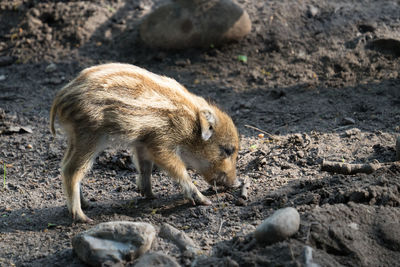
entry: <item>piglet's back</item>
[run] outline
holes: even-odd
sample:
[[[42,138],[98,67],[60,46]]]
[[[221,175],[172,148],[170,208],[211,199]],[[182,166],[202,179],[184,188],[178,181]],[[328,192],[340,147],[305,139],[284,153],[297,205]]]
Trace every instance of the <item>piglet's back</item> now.
[[[61,125],[83,131],[100,131],[110,134],[120,134],[136,136],[142,135],[146,132],[157,131],[165,127],[171,130],[174,125],[181,125],[180,130],[186,130],[189,135],[194,129],[199,109],[210,105],[203,98],[193,95],[175,80],[154,74],[136,66],[126,64],[112,63],[88,68],[82,71],[79,76],[64,87],[56,96],[51,111],[51,128],[54,135],[54,120],[57,115]]]

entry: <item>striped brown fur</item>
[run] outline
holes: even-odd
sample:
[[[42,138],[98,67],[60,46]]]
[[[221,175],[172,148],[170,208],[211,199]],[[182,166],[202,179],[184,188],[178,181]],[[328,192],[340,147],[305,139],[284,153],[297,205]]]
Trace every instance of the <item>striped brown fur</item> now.
[[[151,186],[151,170],[154,163],[167,171],[182,187],[185,196],[194,204],[212,204],[209,200],[198,191],[191,181],[186,168],[194,168],[211,184],[215,183],[227,186],[237,186],[236,171],[236,161],[238,153],[238,133],[230,117],[214,105],[193,94],[173,79],[157,75],[135,66],[126,64],[113,63],[96,66],[83,70],[78,76],[59,91],[54,100],[50,114],[50,127],[52,134],[56,134],[54,125],[56,117],[67,135],[68,146],[62,162],[62,174],[68,209],[76,221],[91,221],[81,210],[81,205],[86,203],[82,197],[80,183],[97,153],[109,145],[121,144],[132,150],[134,162],[139,172],[137,181],[140,192],[147,197],[153,197]]]

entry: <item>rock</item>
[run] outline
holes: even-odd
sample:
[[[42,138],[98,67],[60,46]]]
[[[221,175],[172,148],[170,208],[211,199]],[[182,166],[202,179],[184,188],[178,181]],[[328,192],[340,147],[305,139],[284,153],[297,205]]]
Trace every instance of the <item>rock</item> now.
[[[50,84],[57,85],[62,83],[63,82],[62,79],[55,77],[50,77],[52,78],[45,79],[44,82]]]
[[[175,61],[175,65],[183,67],[187,66],[191,64],[191,61],[189,59],[183,60],[184,59]]]
[[[365,22],[367,23],[362,23],[358,25],[358,28],[359,32],[364,33],[371,32],[375,32],[377,26],[375,22]]]
[[[152,243],[155,238],[156,232],[153,226],[147,223],[122,221],[117,221],[115,222],[110,222],[102,223],[90,229],[75,236],[72,240],[72,245],[75,252],[81,260],[91,266],[99,266],[103,264],[109,264],[113,265],[118,264],[122,264],[126,261],[129,261],[134,259],[145,253],[150,248]]]
[[[295,208],[289,207],[288,208],[284,208],[277,211],[257,227],[254,233],[255,238],[258,242],[268,244],[272,244],[277,242],[282,241],[296,233],[299,229],[300,223],[300,218],[299,214]]]
[[[399,57],[400,55],[400,40],[391,38],[379,38],[370,42],[368,46],[370,48],[378,51],[384,54],[395,55],[393,56]]]
[[[226,42],[239,40],[248,34],[251,29],[251,22],[247,13],[237,4],[230,0],[174,0],[169,3],[158,8],[145,18],[140,26],[140,36],[144,42],[151,47],[163,49],[182,49],[196,47],[200,47],[207,48],[215,45],[219,45]]]
[[[40,11],[36,8],[31,8],[30,10],[30,14],[35,17],[39,17],[40,15]]]
[[[310,18],[314,17],[319,13],[319,9],[316,7],[312,5],[309,5],[307,9],[307,16]]]
[[[354,119],[349,117],[345,117],[344,119],[343,117],[341,124],[344,125],[350,125],[355,124],[355,120]]]
[[[178,267],[180,266],[175,259],[161,252],[150,252],[152,253],[147,253],[140,257],[136,263],[135,262],[134,267],[146,267],[150,266],[165,267]]]
[[[13,64],[15,62],[15,58],[14,58],[10,56],[1,56],[0,59],[0,66],[7,66]]]
[[[397,222],[384,222],[379,225],[379,229],[381,233],[381,237],[384,242],[384,245],[388,248],[394,251],[400,251],[400,224]]]
[[[239,197],[235,203],[236,206],[246,206],[246,200],[245,199],[240,197],[240,199]]]
[[[48,65],[45,70],[46,73],[51,73],[57,70],[57,66],[53,63],[52,63]]]
[[[2,81],[6,80],[6,76],[4,75],[0,75],[0,81]]]
[[[30,31],[36,31],[43,26],[43,24],[41,20],[31,15],[28,15],[27,18],[27,26]]]
[[[0,130],[0,134],[6,134],[23,133],[31,133],[33,132],[31,127],[25,126],[21,126],[9,125],[4,129]]]
[[[400,161],[400,136],[398,136],[396,140],[396,160],[399,161]]]
[[[361,132],[361,130],[357,128],[353,128],[348,130],[347,130],[344,132],[346,137],[356,136],[360,134]]]

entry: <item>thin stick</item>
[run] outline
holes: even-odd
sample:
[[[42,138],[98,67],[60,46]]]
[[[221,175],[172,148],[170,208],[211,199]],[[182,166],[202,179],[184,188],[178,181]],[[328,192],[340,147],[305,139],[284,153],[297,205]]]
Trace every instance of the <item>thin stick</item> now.
[[[250,186],[250,181],[247,176],[243,179],[242,186],[240,196],[241,197],[244,199],[247,199],[248,197],[248,190]]]
[[[220,234],[222,227],[223,223],[226,222],[222,219],[221,220],[219,228],[218,233],[219,234]]]
[[[182,231],[181,231],[170,225],[166,223],[164,223],[161,227],[160,229],[159,236],[163,238],[171,241],[179,248],[181,252],[188,251],[190,251],[196,254],[198,254],[200,250],[193,240]]]
[[[248,125],[244,125],[245,127],[250,128],[265,134],[272,138],[273,138],[273,135],[269,133],[254,126]]]
[[[216,193],[217,198],[217,202],[221,202],[220,201],[218,194],[216,182],[214,179],[214,189]]]
[[[338,162],[326,161],[325,160],[322,162],[321,169],[323,171],[333,172],[335,173],[348,174],[365,173],[369,174],[374,172],[375,171],[380,167],[379,163],[374,164],[370,163],[364,164],[351,164]]]
[[[4,190],[6,187],[6,165],[4,162],[4,170],[3,185]]]
[[[309,235],[310,237],[311,229],[312,225],[317,225],[320,223],[316,222],[311,222],[308,228],[308,229],[305,242],[307,244],[309,241]]]

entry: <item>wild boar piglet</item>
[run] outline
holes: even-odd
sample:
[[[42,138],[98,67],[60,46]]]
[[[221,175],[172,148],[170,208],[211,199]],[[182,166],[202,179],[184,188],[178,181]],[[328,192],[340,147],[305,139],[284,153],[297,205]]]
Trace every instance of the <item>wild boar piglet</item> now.
[[[216,184],[231,187],[237,186],[236,169],[239,141],[237,130],[231,118],[217,107],[204,99],[191,93],[174,79],[157,75],[139,67],[127,64],[112,63],[87,68],[58,92],[51,107],[50,118],[50,128],[54,136],[56,132],[54,125],[56,117],[66,134],[68,145],[60,167],[68,209],[75,221],[87,222],[91,220],[83,213],[81,206],[87,204],[82,195],[80,183],[86,172],[90,168],[95,156],[105,148],[110,146],[123,145],[132,151],[134,163],[139,173],[137,184],[141,194],[149,198],[153,197],[151,186],[151,175],[153,163],[162,168],[181,185],[185,197],[195,204],[211,205],[211,201],[203,195],[191,181],[187,168],[193,168],[210,184]]]

